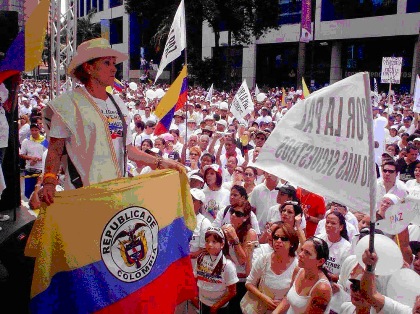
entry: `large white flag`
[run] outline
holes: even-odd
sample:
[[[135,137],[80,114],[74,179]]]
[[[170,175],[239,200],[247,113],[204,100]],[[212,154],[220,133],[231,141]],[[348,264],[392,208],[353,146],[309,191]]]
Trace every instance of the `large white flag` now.
[[[373,154],[372,109],[370,103],[370,90],[369,75],[365,73],[359,73],[313,93],[308,97],[294,105],[278,123],[264,145],[257,159],[256,166],[261,169],[308,190],[341,203],[353,209],[369,213],[369,209],[375,205],[376,185],[376,174]]]
[[[255,96],[259,94],[260,92],[259,88],[258,87],[256,83],[255,87],[255,91],[254,92]]]
[[[419,75],[417,75],[416,80],[415,87],[414,98],[414,102],[413,111],[419,113],[420,111],[420,79]]]
[[[213,93],[213,85],[212,83],[211,87],[210,87],[205,99],[205,101],[207,101],[211,102],[212,97]]]
[[[186,32],[185,15],[184,0],[182,0],[177,10],[167,39],[158,71],[156,75],[155,82],[162,73],[165,67],[171,62],[180,56],[182,51],[186,48]]]
[[[244,121],[244,117],[249,113],[251,113],[254,108],[254,106],[247,84],[245,79],[235,95],[233,101],[232,101],[230,110],[234,116],[238,121],[242,122]]]

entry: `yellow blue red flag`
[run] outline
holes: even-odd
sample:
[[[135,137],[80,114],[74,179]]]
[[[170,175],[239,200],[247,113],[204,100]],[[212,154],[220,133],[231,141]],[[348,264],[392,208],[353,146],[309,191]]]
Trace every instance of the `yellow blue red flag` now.
[[[161,170],[142,176],[114,180],[78,189],[57,193],[54,204],[41,210],[32,230],[25,250],[25,254],[36,258],[31,291],[30,311],[34,313],[173,313],[176,305],[195,296],[196,286],[189,255],[189,240],[195,227],[196,222],[186,174],[170,170]]]
[[[50,4],[50,0],[40,0],[39,4],[34,9],[25,22],[24,28],[18,34],[6,53],[5,57],[0,64],[0,83],[10,77],[23,71],[30,71],[32,70],[41,63],[48,20],[48,16]]]
[[[154,134],[158,135],[169,132],[169,128],[171,124],[175,111],[183,108],[187,100],[188,88],[187,69],[186,64],[176,79],[172,84],[159,103],[154,113],[160,120],[156,126]]]

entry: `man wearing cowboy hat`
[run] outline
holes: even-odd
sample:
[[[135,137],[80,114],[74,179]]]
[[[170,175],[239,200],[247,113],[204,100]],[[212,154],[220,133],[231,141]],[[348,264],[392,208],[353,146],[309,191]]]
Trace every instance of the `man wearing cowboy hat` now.
[[[113,85],[117,69],[115,65],[127,59],[127,55],[111,48],[109,42],[101,37],[81,43],[68,68],[69,75],[80,81],[83,85],[61,95],[49,103],[43,112],[44,122],[50,140],[43,181],[44,191],[44,200],[48,205],[53,203],[60,161],[65,149],[67,153],[68,165],[66,172],[65,189],[72,189],[125,176],[126,172],[126,157],[140,165],[147,165],[153,168],[172,168],[180,170],[183,166],[171,160],[163,160],[159,157],[153,156],[143,152],[131,144],[132,138],[128,136],[129,124],[129,113],[122,100],[107,93],[106,88]]]

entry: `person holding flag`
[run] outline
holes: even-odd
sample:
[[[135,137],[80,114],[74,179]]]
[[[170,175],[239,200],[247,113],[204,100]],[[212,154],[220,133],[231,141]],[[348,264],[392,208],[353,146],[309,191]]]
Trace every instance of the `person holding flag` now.
[[[182,165],[172,160],[153,156],[141,151],[131,144],[131,138],[127,133],[129,122],[129,114],[126,107],[120,98],[107,93],[105,87],[113,85],[116,72],[115,65],[127,59],[127,55],[112,49],[108,41],[102,38],[97,38],[85,42],[80,45],[68,68],[69,75],[83,83],[84,87],[77,87],[72,91],[62,94],[47,105],[43,112],[44,123],[47,127],[47,134],[49,138],[49,147],[46,159],[43,183],[44,189],[44,200],[48,206],[54,202],[55,189],[61,157],[66,154],[68,163],[66,171],[69,175],[65,183],[65,189],[72,189],[126,176],[126,157],[140,165],[147,165],[154,169],[170,168],[181,171]]]

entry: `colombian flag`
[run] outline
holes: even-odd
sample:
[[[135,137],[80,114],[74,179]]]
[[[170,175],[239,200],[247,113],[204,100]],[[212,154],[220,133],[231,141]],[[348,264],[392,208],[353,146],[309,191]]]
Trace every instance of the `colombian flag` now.
[[[180,74],[172,84],[159,103],[156,109],[154,114],[159,118],[159,122],[156,126],[154,134],[158,135],[169,132],[169,128],[172,122],[175,111],[183,108],[187,100],[188,85],[187,72],[187,66],[184,66]]]
[[[8,78],[23,71],[32,71],[41,62],[48,19],[50,0],[40,0],[39,4],[35,8],[26,21],[23,29],[12,43],[0,65],[0,83],[1,83]]]
[[[117,179],[74,190],[57,193],[54,204],[41,210],[30,235],[25,251],[26,255],[36,257],[32,284],[30,309],[33,313],[173,313],[176,305],[196,295],[196,285],[189,256],[189,240],[195,227],[196,222],[186,174],[170,170],[160,170],[138,177]]]
[[[123,85],[118,79],[114,78],[114,87],[118,92],[122,92],[123,86]]]

